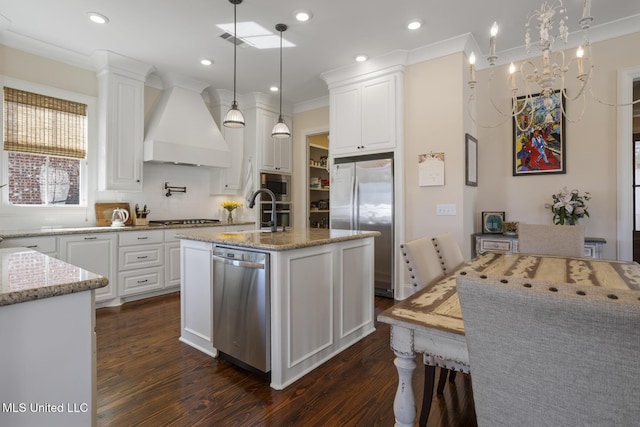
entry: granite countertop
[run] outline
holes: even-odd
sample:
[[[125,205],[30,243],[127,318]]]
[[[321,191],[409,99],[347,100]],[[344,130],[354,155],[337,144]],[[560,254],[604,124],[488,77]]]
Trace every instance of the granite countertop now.
[[[9,305],[85,291],[100,288],[108,285],[108,279],[78,267],[36,251],[20,248],[0,249],[0,306]]]
[[[231,246],[265,250],[270,251],[282,251],[334,243],[371,237],[376,237],[382,235],[378,231],[326,229],[310,228],[291,228],[286,231],[268,232],[262,232],[258,230],[253,230],[245,232],[228,232],[222,233],[211,231],[195,231],[182,234],[176,232],[176,238],[223,244]]]
[[[155,224],[139,226],[112,227],[108,226],[104,227],[91,226],[85,227],[44,227],[37,229],[13,230],[0,230],[0,241],[3,239],[29,237],[37,237],[59,235],[67,235],[93,233],[116,232],[174,229],[185,228],[213,227],[247,225],[254,225],[256,222],[247,221],[249,222],[219,223],[191,224]]]

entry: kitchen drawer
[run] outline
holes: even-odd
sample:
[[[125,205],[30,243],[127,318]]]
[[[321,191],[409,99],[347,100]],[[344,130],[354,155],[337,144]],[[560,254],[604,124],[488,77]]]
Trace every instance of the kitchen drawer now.
[[[164,280],[163,276],[164,272],[164,267],[155,267],[153,268],[149,268],[119,273],[118,277],[118,281],[120,289],[120,296],[129,296],[162,289]]]
[[[126,232],[119,233],[119,245],[122,246],[136,245],[158,243],[163,243],[163,230],[154,230],[152,231]]]
[[[163,260],[163,244],[158,244],[119,247],[118,267],[120,271],[150,267],[160,266]]]
[[[35,250],[40,252],[49,254],[57,252],[56,236],[48,236],[46,237],[35,237],[13,238],[7,238],[0,242],[0,248],[19,247],[24,247]]]
[[[514,252],[514,244],[513,240],[508,240],[485,238],[480,239],[480,247],[478,252],[481,253],[493,251],[505,252],[509,253]]]

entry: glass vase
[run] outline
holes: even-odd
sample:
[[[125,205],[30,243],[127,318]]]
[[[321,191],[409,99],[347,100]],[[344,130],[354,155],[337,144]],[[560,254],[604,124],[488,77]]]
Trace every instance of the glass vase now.
[[[229,210],[228,213],[227,219],[227,223],[233,223],[233,219],[232,212],[234,211]]]

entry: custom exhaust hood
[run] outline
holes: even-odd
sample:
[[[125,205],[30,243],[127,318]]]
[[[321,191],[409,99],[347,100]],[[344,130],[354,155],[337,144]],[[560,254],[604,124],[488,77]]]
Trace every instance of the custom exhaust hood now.
[[[230,167],[230,150],[203,99],[201,94],[207,85],[201,82],[173,74],[167,74],[163,79],[164,89],[147,125],[144,143],[144,161],[200,166],[217,167]]]

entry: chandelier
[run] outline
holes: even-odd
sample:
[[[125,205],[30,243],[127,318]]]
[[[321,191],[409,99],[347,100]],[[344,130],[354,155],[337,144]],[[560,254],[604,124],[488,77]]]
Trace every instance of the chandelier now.
[[[591,15],[591,0],[584,0],[582,16],[578,22],[583,32],[583,44],[579,45],[573,57],[567,58],[563,50],[552,51],[555,40],[562,40],[566,45],[569,33],[567,11],[562,0],[554,2],[544,1],[539,9],[530,13],[527,18],[525,37],[525,45],[527,53],[531,53],[532,43],[531,39],[532,27],[536,28],[540,38],[536,44],[542,52],[542,57],[538,64],[531,60],[525,60],[517,67],[512,61],[509,67],[508,83],[511,93],[512,102],[511,111],[502,111],[491,98],[492,106],[508,120],[518,117],[525,119],[513,121],[520,131],[528,131],[534,122],[533,117],[544,117],[544,124],[558,119],[553,112],[558,111],[568,122],[578,122],[582,117],[585,110],[587,92],[595,101],[608,106],[626,106],[640,102],[636,100],[628,104],[613,104],[604,102],[595,97],[589,85],[594,67],[591,58],[591,48],[588,36],[588,31],[594,19]],[[498,32],[498,26],[495,21],[490,31],[490,49],[488,58],[489,66],[494,66],[497,59],[496,52],[496,39]],[[578,117],[572,120],[566,113],[563,100],[572,101],[582,100],[582,110]],[[469,101],[474,100],[476,83],[475,74],[475,52],[469,55],[470,73],[468,84],[472,92]],[[495,76],[493,70],[488,78],[490,88]],[[472,117],[475,123],[483,127],[497,127],[505,122],[493,126],[482,126]],[[577,83],[571,83],[570,77]],[[571,91],[566,87],[570,83]],[[552,32],[557,28],[557,33]]]

